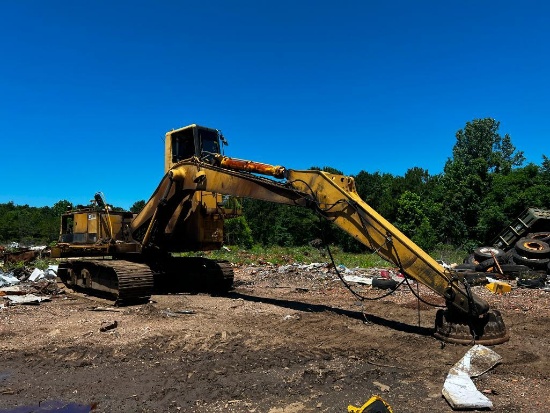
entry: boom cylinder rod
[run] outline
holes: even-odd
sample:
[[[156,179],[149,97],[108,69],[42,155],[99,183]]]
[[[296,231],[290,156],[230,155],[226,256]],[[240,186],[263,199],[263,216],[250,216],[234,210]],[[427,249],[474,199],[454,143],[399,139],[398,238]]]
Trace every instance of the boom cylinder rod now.
[[[215,156],[219,166],[225,168],[237,171],[243,171],[265,175],[272,176],[280,179],[285,177],[286,168],[282,166],[276,166],[257,162],[226,157],[221,155]]]

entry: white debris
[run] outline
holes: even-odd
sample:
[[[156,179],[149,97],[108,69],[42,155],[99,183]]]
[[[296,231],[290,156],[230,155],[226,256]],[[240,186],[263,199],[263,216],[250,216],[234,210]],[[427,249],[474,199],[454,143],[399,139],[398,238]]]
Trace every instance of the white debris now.
[[[294,264],[282,265],[278,268],[278,273],[283,273],[291,271],[312,271],[317,269],[326,268],[328,264],[326,263],[314,263],[306,264],[292,263]]]
[[[390,386],[384,384],[377,381],[375,381],[371,382],[383,392],[389,392],[390,390]]]
[[[323,263],[315,262],[316,263],[311,263],[307,265],[303,265],[301,269],[306,269],[310,270],[313,269],[322,268],[327,266],[327,263]]]
[[[31,274],[28,279],[29,281],[34,282],[40,279],[44,278],[44,271],[37,268],[35,268]]]
[[[49,279],[54,279],[57,277],[58,265],[49,265],[45,271],[44,272],[45,277]]]
[[[28,279],[29,281],[34,282],[44,278],[51,279],[55,279],[57,275],[58,265],[51,265],[45,270],[41,270],[37,268],[35,268],[31,274]]]
[[[441,260],[436,260],[438,263],[446,269],[453,269],[453,264],[449,264]],[[454,265],[456,265],[455,263]]]
[[[493,278],[489,276],[486,276],[487,283],[500,282],[501,282],[501,280]]]
[[[484,395],[478,391],[474,383],[472,382],[471,377],[478,377],[492,368],[502,360],[502,357],[492,350],[482,345],[474,345],[464,356],[464,357],[451,368],[446,378],[443,388],[442,393],[445,398],[453,409],[492,409],[492,402]]]
[[[457,410],[470,409],[492,409],[493,406],[491,401],[477,389],[470,377],[465,372],[457,372],[453,373],[449,373],[445,381],[442,393],[445,398],[453,409]]]
[[[20,280],[14,276],[10,273],[1,273],[0,271],[0,287],[9,286],[15,285],[20,283]]]
[[[58,267],[60,266],[56,265],[49,265],[47,268],[47,270],[50,270],[56,273],[58,272]]]
[[[22,294],[19,292],[23,291],[22,287],[19,285],[15,286],[1,287],[0,290],[5,295],[18,295]]]
[[[344,275],[343,277],[345,281],[349,282],[353,282],[361,284],[372,285],[373,278],[371,276],[370,278],[352,275]]]
[[[27,294],[25,295],[6,295],[5,298],[9,300],[12,304],[32,304],[39,303],[45,301],[50,301],[50,297],[46,296],[39,296],[32,294]]]

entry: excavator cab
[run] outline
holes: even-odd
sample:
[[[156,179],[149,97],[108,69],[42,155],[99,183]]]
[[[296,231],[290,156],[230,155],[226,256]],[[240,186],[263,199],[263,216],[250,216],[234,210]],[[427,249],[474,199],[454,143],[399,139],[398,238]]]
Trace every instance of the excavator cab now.
[[[205,191],[194,191],[182,201],[180,211],[185,211],[178,219],[173,221],[170,227],[165,230],[166,237],[161,248],[172,252],[220,249],[223,241],[223,218],[240,215],[240,211],[227,209],[222,194]],[[204,164],[211,165],[215,164],[215,158],[221,154],[221,144],[226,142],[219,130],[193,124],[165,133],[165,165],[164,172],[167,173],[181,162],[193,160]]]
[[[220,141],[223,138],[218,130],[204,127],[193,124],[188,126],[166,133],[165,146],[165,174],[174,165],[181,161],[190,159],[195,157],[208,164],[212,164],[214,160],[214,155],[221,154]]]

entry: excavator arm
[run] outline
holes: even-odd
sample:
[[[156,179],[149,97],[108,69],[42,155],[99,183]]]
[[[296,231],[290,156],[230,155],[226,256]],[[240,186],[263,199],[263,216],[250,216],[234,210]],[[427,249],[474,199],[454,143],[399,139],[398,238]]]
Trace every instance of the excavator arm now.
[[[214,165],[201,162],[196,158],[177,163],[168,172],[143,210],[131,224],[131,231],[134,235],[141,228],[147,228],[141,240],[144,249],[154,245],[156,235],[173,230],[181,216],[182,199],[197,191],[205,191],[278,203],[312,208],[322,216],[338,226],[383,258],[398,267],[403,273],[428,287],[444,298],[449,306],[461,313],[477,317],[489,312],[489,304],[461,285],[458,278],[443,267],[359,197],[353,178],[315,170],[295,170],[228,158],[219,155]],[[260,173],[284,179],[278,181],[257,176]]]

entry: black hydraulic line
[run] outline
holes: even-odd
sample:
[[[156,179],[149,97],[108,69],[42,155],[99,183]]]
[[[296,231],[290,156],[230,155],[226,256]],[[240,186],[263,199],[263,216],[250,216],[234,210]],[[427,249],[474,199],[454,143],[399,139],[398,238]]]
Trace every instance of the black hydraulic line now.
[[[349,291],[356,297],[362,301],[374,301],[379,300],[388,296],[394,293],[397,289],[397,288],[403,284],[404,280],[399,283],[396,287],[392,289],[387,293],[377,297],[367,297],[356,292],[347,282],[340,273],[337,268],[332,254],[329,245],[326,243],[324,230],[322,231],[323,243],[324,243],[332,263],[334,269],[337,275],[340,280]]]
[[[336,274],[345,287],[357,298],[362,301],[373,301],[382,299],[394,293],[399,286],[403,284],[404,280],[399,283],[395,288],[390,290],[390,292],[374,298],[364,296],[356,292],[343,277],[338,270],[328,243],[326,242],[325,231],[322,229],[321,235],[323,239],[323,243],[327,250]],[[320,222],[324,222],[320,218],[326,218],[323,214],[333,208],[340,203],[350,203],[345,200],[340,200],[333,204],[328,208],[324,210],[320,207],[320,203],[315,195],[313,190],[308,183],[302,180],[297,180],[288,183],[297,182],[301,182],[309,189],[311,198],[309,200],[310,204],[315,206],[314,210],[318,215]],[[363,221],[361,221],[365,230],[368,234],[368,230]]]
[[[398,252],[390,238],[375,227],[373,228],[387,239],[386,243],[380,246],[379,249],[390,242],[394,251],[397,261],[397,265],[400,271],[404,276],[404,280],[399,283],[395,288],[388,293],[374,298],[366,297],[356,292],[345,280],[338,270],[327,242],[326,242],[324,230],[321,234],[326,248],[336,273],[338,277],[347,289],[355,296],[361,300],[378,300],[386,297],[392,294],[405,282],[415,297],[420,301],[427,305],[438,308],[446,308],[446,306],[432,303],[421,298],[419,294],[415,292],[402,265]],[[365,233],[368,235],[370,229],[366,222],[357,205],[345,199],[339,200],[323,210],[320,206],[320,203],[315,195],[315,193],[308,183],[302,180],[288,181],[291,186],[293,182],[302,182],[308,189],[311,197],[309,200],[310,204],[315,206],[314,210],[319,214],[319,218],[321,221],[321,216],[326,219],[325,213],[328,212],[339,204],[345,203],[354,209],[360,220]],[[470,290],[466,287],[466,293],[471,307],[473,303]],[[447,278],[440,274],[438,274],[448,282],[450,282],[450,277]],[[370,249],[375,253],[378,251],[370,245]],[[302,193],[297,190],[296,193]]]

